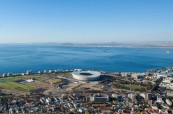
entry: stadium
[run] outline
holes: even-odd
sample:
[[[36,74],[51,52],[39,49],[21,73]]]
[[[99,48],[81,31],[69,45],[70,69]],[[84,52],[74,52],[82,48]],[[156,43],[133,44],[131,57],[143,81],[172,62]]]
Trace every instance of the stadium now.
[[[96,71],[74,71],[72,74],[74,79],[85,81],[95,81],[99,79],[101,74],[100,72]]]

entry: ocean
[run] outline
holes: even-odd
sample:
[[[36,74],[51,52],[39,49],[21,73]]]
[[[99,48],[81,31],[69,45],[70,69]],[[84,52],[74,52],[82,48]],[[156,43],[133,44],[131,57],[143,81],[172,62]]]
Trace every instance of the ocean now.
[[[64,70],[69,69],[73,69],[96,70],[107,71],[118,72],[144,72],[150,69],[161,68],[169,66],[173,66],[173,48],[136,48],[114,47],[94,47],[72,46],[49,45],[30,44],[30,45],[11,45],[0,44],[0,73],[15,72],[13,73],[24,72],[27,70],[37,71],[41,71],[51,69],[55,70],[56,69],[60,69]]]

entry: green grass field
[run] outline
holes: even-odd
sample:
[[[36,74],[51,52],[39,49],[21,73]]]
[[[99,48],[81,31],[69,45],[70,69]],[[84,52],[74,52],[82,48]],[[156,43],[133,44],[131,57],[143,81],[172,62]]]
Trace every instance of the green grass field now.
[[[126,84],[124,86],[128,87],[133,90],[137,90],[144,89],[146,88],[138,85],[134,85]]]
[[[116,87],[122,89],[126,89],[138,91],[145,91],[147,88],[145,86],[141,86],[132,84],[116,84]]]
[[[60,72],[55,75],[57,76],[68,77],[72,77],[72,72]]]
[[[37,80],[42,81],[44,81],[44,77],[42,76],[36,76],[31,75],[27,76],[20,76],[12,77],[0,78],[0,87],[7,89],[14,89],[24,91],[30,91],[34,89],[36,88],[33,86],[22,84],[15,81],[20,80],[24,80],[34,78]]]

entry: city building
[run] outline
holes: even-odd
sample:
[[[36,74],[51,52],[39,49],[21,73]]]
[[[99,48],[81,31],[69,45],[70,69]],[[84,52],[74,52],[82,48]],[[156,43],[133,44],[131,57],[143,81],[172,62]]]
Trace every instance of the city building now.
[[[106,96],[102,97],[91,96],[89,99],[91,100],[89,101],[102,102],[108,102],[109,101],[109,97],[108,96],[104,97]]]
[[[73,78],[78,80],[87,81],[92,81],[99,80],[101,73],[97,71],[74,71],[73,73],[72,71]]]

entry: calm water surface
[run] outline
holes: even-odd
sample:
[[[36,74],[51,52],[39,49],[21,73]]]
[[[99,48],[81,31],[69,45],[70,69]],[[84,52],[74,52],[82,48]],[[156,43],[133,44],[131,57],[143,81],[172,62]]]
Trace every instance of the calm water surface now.
[[[119,71],[117,72],[126,71],[135,71],[140,72],[145,71],[149,69],[158,68],[169,66],[173,66],[173,49],[169,48],[125,48],[109,47],[111,48],[105,47],[81,47],[67,46],[33,45],[0,45],[0,73],[9,72],[23,72],[29,70],[35,71],[49,69],[77,69],[75,68],[84,69],[102,70],[107,71]],[[166,53],[167,50],[171,53]]]

